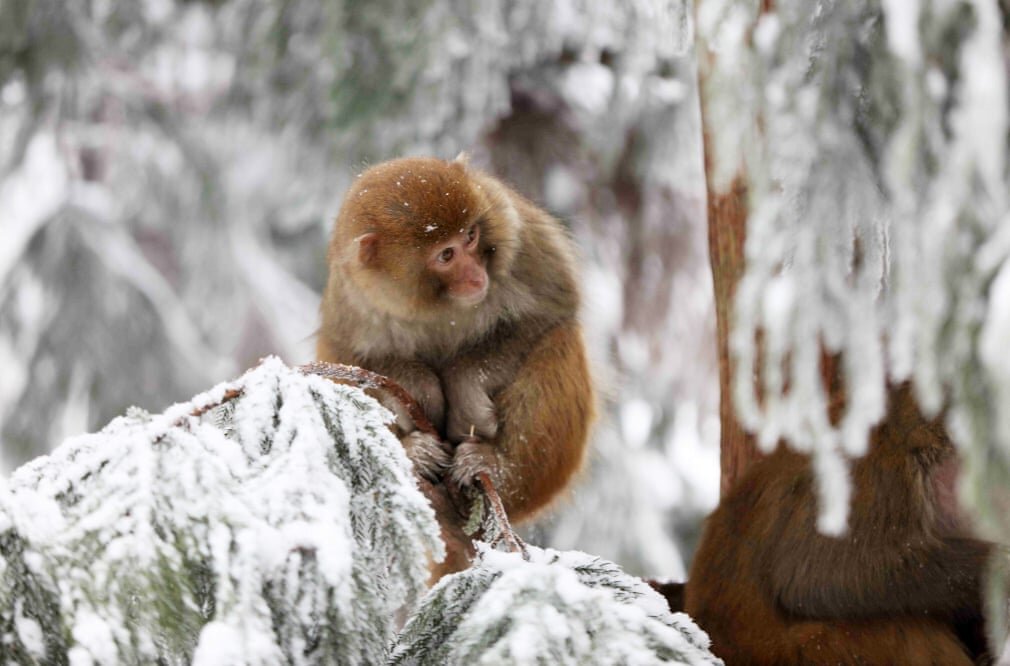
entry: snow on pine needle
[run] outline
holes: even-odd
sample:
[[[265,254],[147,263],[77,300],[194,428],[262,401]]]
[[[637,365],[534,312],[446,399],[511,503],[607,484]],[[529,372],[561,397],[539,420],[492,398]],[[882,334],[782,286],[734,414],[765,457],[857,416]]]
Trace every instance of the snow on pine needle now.
[[[6,663],[37,664],[193,663],[198,664],[375,664],[385,660],[396,610],[419,595],[427,578],[426,553],[443,551],[433,513],[415,485],[409,462],[385,424],[389,414],[361,391],[293,370],[272,357],[238,379],[153,416],[133,409],[97,433],[68,439],[51,454],[18,468],[0,493],[0,649]]]
[[[698,665],[723,663],[709,652],[708,636],[683,613],[670,613],[665,600],[641,580],[627,574],[611,562],[576,551],[561,552],[529,546],[530,561],[525,561],[520,553],[505,553],[483,546],[472,568],[446,577],[428,593],[401,632],[389,663],[401,665],[490,664],[629,665],[668,664]]]
[[[844,533],[850,492],[848,461],[865,453],[869,432],[886,412],[886,382],[913,381],[919,402],[929,416],[946,407],[947,423],[965,455],[964,496],[995,534],[1010,535],[1010,525],[998,508],[1010,474],[1010,431],[999,415],[1007,410],[998,370],[987,357],[980,331],[1002,308],[991,286],[1002,267],[1010,264],[1010,199],[1007,195],[1007,86],[999,9],[993,0],[906,1],[900,0],[783,0],[767,13],[742,0],[711,0],[699,6],[699,33],[720,52],[710,79],[709,114],[719,128],[714,142],[717,185],[723,190],[746,163],[749,213],[746,232],[746,271],[737,288],[731,348],[736,361],[734,398],[741,420],[767,452],[783,441],[811,454],[818,473],[821,510],[818,526],[825,533]],[[833,396],[822,384],[822,351],[838,356],[846,403],[836,418],[830,414]]]

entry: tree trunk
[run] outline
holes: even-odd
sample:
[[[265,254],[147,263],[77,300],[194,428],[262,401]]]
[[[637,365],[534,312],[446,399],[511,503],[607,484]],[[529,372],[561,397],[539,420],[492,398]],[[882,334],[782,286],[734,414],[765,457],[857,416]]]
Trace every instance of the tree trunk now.
[[[735,100],[727,100],[735,93],[713,73],[719,67],[718,54],[710,50],[704,35],[698,33],[698,68],[706,184],[709,251],[717,319],[717,347],[720,389],[721,461],[720,491],[723,497],[752,463],[761,457],[754,436],[747,432],[737,417],[733,402],[732,384],[734,373],[734,362],[729,351],[729,336],[732,330],[734,301],[737,286],[745,267],[744,251],[748,208],[748,176],[741,146],[734,147],[735,155],[716,154],[715,140],[720,129],[712,114],[712,100],[724,107]],[[735,164],[735,176],[727,182],[717,175],[718,160],[732,160]],[[748,106],[740,100],[739,110],[746,114]]]
[[[743,175],[734,180],[728,190],[718,191],[713,188],[706,158],[706,174],[708,194],[707,210],[709,233],[709,250],[714,286],[717,321],[717,345],[720,392],[720,414],[721,434],[720,439],[721,495],[725,495],[733,484],[760,455],[752,434],[746,431],[736,416],[732,396],[733,360],[730,355],[728,338],[731,330],[735,290],[744,269],[744,245],[747,211],[747,188]],[[705,131],[706,157],[709,147],[707,125]]]

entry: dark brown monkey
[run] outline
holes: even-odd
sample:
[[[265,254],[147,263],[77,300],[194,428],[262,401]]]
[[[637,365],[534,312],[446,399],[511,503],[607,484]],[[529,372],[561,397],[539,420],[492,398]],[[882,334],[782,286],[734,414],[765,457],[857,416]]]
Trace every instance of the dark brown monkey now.
[[[991,545],[971,537],[958,514],[951,491],[957,463],[956,452],[940,423],[921,417],[909,388],[903,386],[891,392],[888,416],[872,433],[869,453],[854,463],[852,475],[854,489],[847,533],[839,539],[817,533],[816,483],[808,457],[782,448],[752,466],[709,518],[685,590],[685,610],[711,635],[713,652],[731,664],[771,665],[834,664],[966,665],[986,661],[981,584]]]
[[[568,483],[582,463],[588,431],[594,412],[594,394],[577,316],[579,301],[573,244],[558,221],[497,180],[459,160],[451,162],[428,158],[403,158],[372,167],[355,180],[338,215],[328,253],[329,277],[323,300],[317,359],[357,365],[388,376],[404,386],[422,405],[427,415],[454,447],[448,451],[422,432],[407,432],[402,439],[419,473],[435,481],[446,470],[461,484],[470,483],[479,471],[491,472],[511,519],[519,522],[546,506]]]

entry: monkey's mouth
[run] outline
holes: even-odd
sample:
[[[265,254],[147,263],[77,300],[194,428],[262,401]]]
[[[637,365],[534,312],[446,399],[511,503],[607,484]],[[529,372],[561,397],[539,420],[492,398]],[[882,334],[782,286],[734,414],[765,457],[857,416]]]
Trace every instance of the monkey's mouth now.
[[[468,290],[462,293],[458,292],[451,294],[452,301],[457,305],[461,307],[472,307],[481,303],[485,298],[488,292],[488,282],[486,281],[479,287],[475,287],[472,291]]]

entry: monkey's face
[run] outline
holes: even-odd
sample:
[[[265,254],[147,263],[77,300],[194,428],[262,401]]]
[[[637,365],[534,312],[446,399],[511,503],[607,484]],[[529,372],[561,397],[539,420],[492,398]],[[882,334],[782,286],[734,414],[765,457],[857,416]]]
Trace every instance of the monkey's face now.
[[[418,321],[435,321],[462,311],[479,307],[487,295],[491,282],[487,268],[487,250],[482,242],[483,232],[479,221],[469,221],[455,233],[422,243],[373,232],[359,238],[359,267],[355,280],[373,306],[402,319]]]
[[[426,264],[427,268],[439,281],[446,297],[456,304],[466,307],[479,304],[487,294],[489,283],[484,254],[481,250],[480,240],[481,230],[480,225],[475,222],[443,242],[437,243],[429,253]]]
[[[464,164],[425,158],[403,158],[374,167],[360,176],[350,191],[338,219],[334,256],[370,307],[405,320],[435,321],[480,307],[504,267],[501,249],[512,239],[510,222],[498,221],[507,202],[498,202],[467,170]]]

